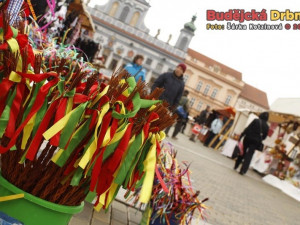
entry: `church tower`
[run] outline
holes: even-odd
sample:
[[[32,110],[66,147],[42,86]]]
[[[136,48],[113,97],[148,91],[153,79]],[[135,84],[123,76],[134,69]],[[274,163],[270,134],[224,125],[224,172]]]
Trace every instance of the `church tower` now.
[[[197,17],[195,16],[193,16],[191,21],[185,24],[184,23],[184,28],[182,29],[181,30],[179,37],[175,45],[175,47],[185,52],[186,52],[193,37],[195,32],[196,28],[194,23]]]

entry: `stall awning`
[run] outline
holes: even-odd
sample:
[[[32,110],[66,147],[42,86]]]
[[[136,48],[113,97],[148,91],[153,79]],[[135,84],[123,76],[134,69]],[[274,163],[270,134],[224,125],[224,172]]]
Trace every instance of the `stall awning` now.
[[[236,110],[235,109],[231,107],[229,107],[221,109],[213,110],[224,116],[230,118],[232,116],[234,117],[236,113]]]
[[[85,4],[81,1],[83,0],[75,0],[69,5],[68,10],[68,12],[77,11],[80,13],[80,17],[82,18],[82,27],[93,32],[95,32],[95,29],[93,21],[89,13],[86,8]]]

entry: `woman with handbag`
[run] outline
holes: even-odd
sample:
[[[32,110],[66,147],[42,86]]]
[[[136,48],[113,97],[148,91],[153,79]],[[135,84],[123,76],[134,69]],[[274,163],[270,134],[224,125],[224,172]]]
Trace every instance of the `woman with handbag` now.
[[[242,166],[239,173],[243,175],[247,172],[252,158],[255,151],[255,150],[259,150],[261,151],[263,150],[263,146],[262,141],[266,138],[268,133],[269,127],[267,123],[269,117],[269,113],[268,112],[264,112],[262,113],[261,113],[258,119],[254,119],[249,125],[242,133],[239,140],[241,140],[243,136],[244,138],[243,142],[244,148],[244,153],[243,155],[239,155],[235,163],[234,170],[238,169],[239,166],[242,162]]]

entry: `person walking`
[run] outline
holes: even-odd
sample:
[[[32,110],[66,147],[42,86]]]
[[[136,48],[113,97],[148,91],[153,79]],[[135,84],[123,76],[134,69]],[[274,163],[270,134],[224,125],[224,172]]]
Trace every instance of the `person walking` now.
[[[145,81],[146,77],[146,71],[142,66],[144,58],[142,55],[137,54],[134,58],[132,62],[127,64],[124,69],[128,71],[132,76],[135,76],[136,83],[140,78],[143,81]]]
[[[184,119],[183,120],[182,128],[181,129],[181,133],[184,134],[186,127],[189,121],[189,112],[187,112],[187,117]]]
[[[186,70],[186,66],[184,63],[180,63],[175,69],[173,72],[169,72],[161,74],[155,81],[151,88],[152,92],[156,87],[163,88],[164,88],[164,91],[160,97],[161,100],[163,100],[167,101],[171,108],[175,109],[178,105],[181,98],[184,90],[184,86],[183,75]]]
[[[179,63],[173,72],[169,72],[161,74],[154,82],[151,89],[152,91],[156,88],[158,87],[160,88],[164,88],[164,91],[160,97],[161,100],[165,100],[169,105],[171,109],[175,111],[176,107],[178,106],[182,96],[183,95],[184,87],[183,75],[186,70],[186,65],[183,63]],[[166,132],[167,137],[170,129],[170,127],[168,127],[165,132]],[[178,126],[179,128],[179,123]],[[179,130],[180,132],[180,127]],[[176,137],[177,133],[175,136]]]
[[[218,135],[221,130],[223,126],[223,117],[224,116],[220,115],[215,119],[214,119],[212,123],[209,131],[208,136],[205,141],[204,144],[205,147],[209,146],[210,142],[213,140],[216,135]]]
[[[262,150],[263,146],[262,142],[267,136],[269,129],[269,127],[267,123],[269,117],[269,113],[268,112],[264,112],[260,114],[258,119],[254,119],[245,129],[240,136],[239,140],[241,140],[243,136],[244,137],[243,144],[244,153],[243,155],[239,155],[235,163],[234,170],[237,170],[240,164],[242,163],[242,166],[239,173],[243,175],[247,172],[252,158],[255,151],[256,150]]]
[[[188,96],[189,92],[190,91],[184,90],[183,96],[182,96],[180,100],[179,105],[175,112],[178,116],[172,136],[172,140],[173,139],[177,140],[178,138],[176,137],[177,135],[180,131],[183,125],[184,120],[188,119],[188,104],[189,100],[187,96]],[[165,131],[165,132],[168,137],[168,133],[170,129],[170,127],[168,127]]]

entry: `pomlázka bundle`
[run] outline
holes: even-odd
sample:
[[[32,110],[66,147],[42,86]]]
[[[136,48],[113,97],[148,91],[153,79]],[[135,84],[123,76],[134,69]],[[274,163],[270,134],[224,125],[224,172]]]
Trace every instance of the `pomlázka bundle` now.
[[[125,71],[120,70],[115,72],[107,85],[99,81],[99,74],[94,72],[90,64],[84,62],[79,58],[77,53],[68,46],[54,44],[29,42],[28,35],[24,33],[28,28],[20,22],[19,28],[9,26],[7,14],[3,13],[0,20],[1,31],[0,62],[0,131],[1,175],[10,182],[25,191],[43,199],[63,205],[78,205],[88,196],[97,196],[96,209],[107,208],[114,198],[121,186],[129,190],[134,190],[140,187],[145,194],[143,202],[147,204],[151,195],[157,151],[160,142],[164,137],[162,130],[171,125],[176,118],[169,111],[166,104],[157,99],[163,90],[158,89],[147,95],[145,83],[137,82]],[[37,50],[31,46],[42,46]]]

